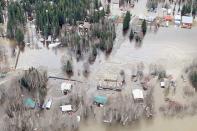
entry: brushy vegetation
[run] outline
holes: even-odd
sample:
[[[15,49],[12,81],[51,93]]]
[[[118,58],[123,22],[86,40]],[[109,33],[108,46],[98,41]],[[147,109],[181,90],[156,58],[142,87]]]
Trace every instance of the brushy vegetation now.
[[[47,87],[46,89],[48,79],[47,72],[45,71],[40,71],[32,67],[33,68],[29,68],[31,69],[25,71],[20,80],[20,83],[21,87],[27,89],[33,97],[37,99],[40,104],[43,104],[44,102],[45,97],[47,93]]]

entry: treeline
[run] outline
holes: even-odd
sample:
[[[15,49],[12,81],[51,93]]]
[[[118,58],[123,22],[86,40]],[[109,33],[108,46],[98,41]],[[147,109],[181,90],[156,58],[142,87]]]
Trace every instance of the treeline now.
[[[21,43],[22,42],[24,38],[23,34],[26,21],[25,16],[25,15],[24,11],[20,3],[18,2],[11,2],[10,4],[9,2],[8,9],[8,17],[7,30],[7,34],[8,38],[15,39],[16,39],[18,43]]]
[[[182,17],[184,15],[192,14],[193,17],[195,17],[197,12],[197,2],[195,5],[195,1],[193,5],[191,2],[187,2],[189,3],[183,5],[181,12]]]

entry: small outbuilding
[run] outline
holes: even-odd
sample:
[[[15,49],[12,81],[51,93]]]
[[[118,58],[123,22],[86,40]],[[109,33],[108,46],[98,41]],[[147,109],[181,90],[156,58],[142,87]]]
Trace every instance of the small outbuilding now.
[[[52,99],[51,98],[47,101],[46,105],[46,109],[50,109],[52,104]]]
[[[72,90],[72,84],[70,83],[65,82],[61,84],[61,89],[62,93],[66,94],[65,95]]]
[[[165,17],[164,15],[164,20],[167,21],[172,21],[172,19],[173,19],[171,15],[166,15]]]
[[[62,112],[71,112],[72,110],[72,105],[62,105],[64,106],[60,106]]]
[[[143,101],[144,98],[142,89],[133,89],[132,92],[133,97],[135,101]]]
[[[162,81],[160,83],[161,88],[165,88],[165,83],[166,82]]]
[[[28,98],[24,100],[24,105],[27,107],[31,108],[35,108],[36,104],[37,103],[30,98]]]

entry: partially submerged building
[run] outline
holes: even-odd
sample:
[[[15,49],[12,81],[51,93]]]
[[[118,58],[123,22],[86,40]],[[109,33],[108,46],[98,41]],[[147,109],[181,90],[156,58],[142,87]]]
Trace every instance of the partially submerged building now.
[[[47,102],[45,107],[47,108],[45,109],[50,109],[52,104],[52,99],[50,98]]]
[[[107,98],[106,96],[100,96],[98,95],[94,97],[94,103],[100,106],[103,105],[105,105],[106,104],[108,99]]]
[[[133,97],[134,101],[137,101],[135,102],[139,101],[143,101],[144,99],[143,90],[141,89],[133,89],[132,92]]]
[[[193,22],[193,17],[191,16],[182,16],[182,28],[186,28],[191,29]]]
[[[60,106],[62,112],[71,112],[72,110],[72,105],[64,105]]]
[[[33,98],[28,98],[23,101],[23,102],[26,107],[31,108],[35,108],[36,106],[36,102],[31,99]]]
[[[164,15],[164,20],[167,21],[172,21],[173,19],[174,18],[170,15],[166,15],[165,17]]]

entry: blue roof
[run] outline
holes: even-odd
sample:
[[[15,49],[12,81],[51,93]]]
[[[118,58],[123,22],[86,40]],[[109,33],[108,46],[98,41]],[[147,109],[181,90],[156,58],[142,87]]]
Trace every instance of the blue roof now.
[[[32,98],[28,98],[24,100],[24,102],[25,106],[33,108],[35,108],[36,102],[31,99]]]
[[[104,104],[103,105],[107,103],[107,97],[103,96],[95,96],[94,99],[94,101],[100,104]]]

